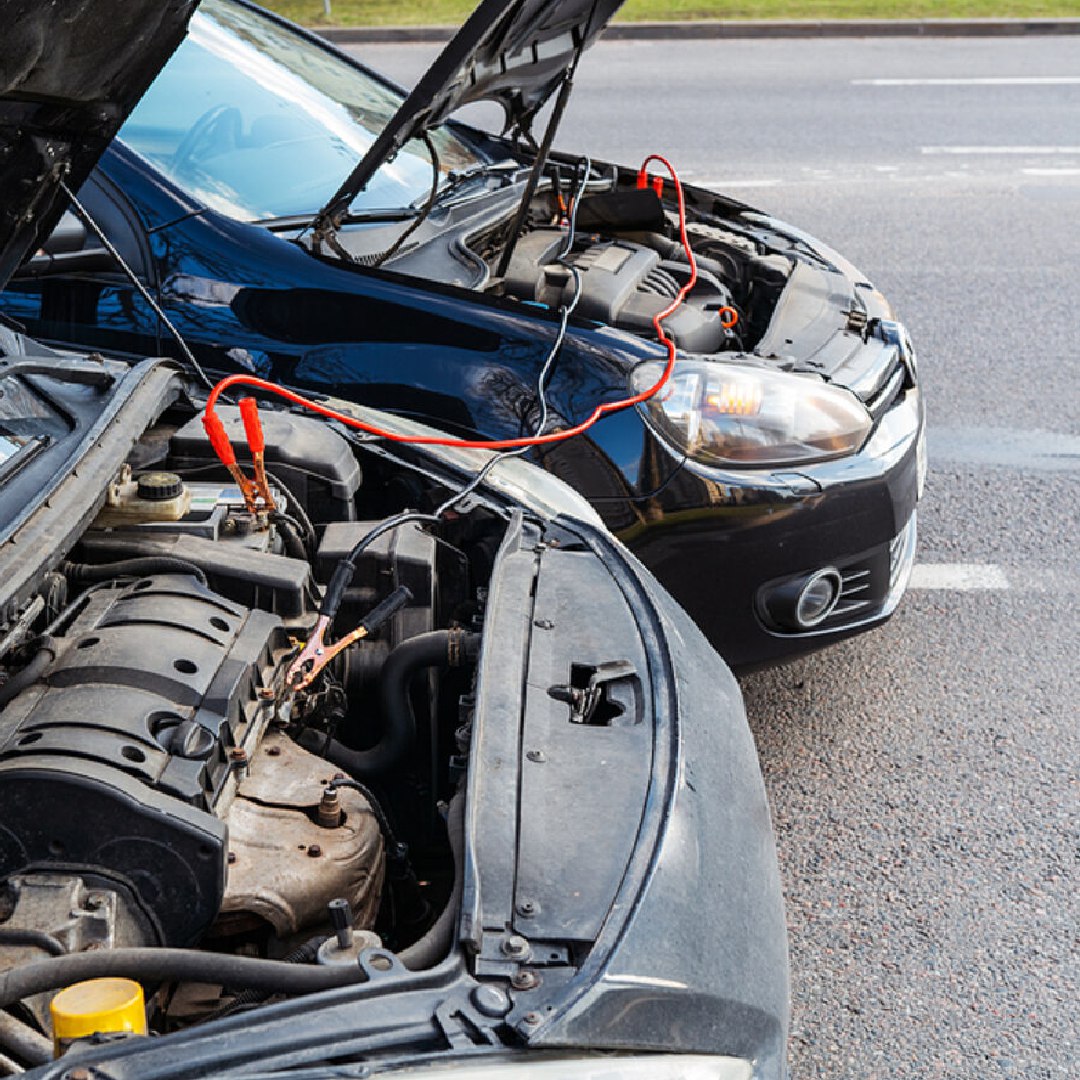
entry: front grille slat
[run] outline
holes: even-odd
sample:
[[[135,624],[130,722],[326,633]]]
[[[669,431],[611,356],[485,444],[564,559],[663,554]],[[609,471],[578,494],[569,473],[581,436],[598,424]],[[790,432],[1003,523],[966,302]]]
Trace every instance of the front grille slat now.
[[[871,606],[871,601],[866,600],[860,601],[852,601],[848,603],[839,602],[833,612],[830,618],[835,618],[839,616],[846,616]],[[827,621],[824,625],[829,625]]]

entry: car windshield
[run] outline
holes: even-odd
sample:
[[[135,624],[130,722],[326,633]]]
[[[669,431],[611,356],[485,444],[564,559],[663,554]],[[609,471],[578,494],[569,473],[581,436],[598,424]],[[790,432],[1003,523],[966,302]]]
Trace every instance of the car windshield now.
[[[150,161],[189,195],[213,208],[243,221],[313,215],[328,201],[402,103],[401,95],[327,50],[251,8],[221,0],[205,0],[191,22],[189,35],[164,68],[120,130],[120,141]],[[352,205],[355,213],[406,208],[431,189],[431,162],[424,144],[414,141],[380,169]],[[444,171],[466,168],[478,162],[477,156],[445,127],[431,132]]]

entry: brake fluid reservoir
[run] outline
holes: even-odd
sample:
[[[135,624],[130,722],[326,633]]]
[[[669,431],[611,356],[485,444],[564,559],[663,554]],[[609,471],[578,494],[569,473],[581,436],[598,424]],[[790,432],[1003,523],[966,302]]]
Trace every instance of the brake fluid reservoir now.
[[[159,521],[179,521],[189,512],[191,504],[191,492],[177,474],[169,472],[147,472],[134,479],[126,466],[119,478],[109,485],[105,505],[95,521],[95,526],[104,527]]]

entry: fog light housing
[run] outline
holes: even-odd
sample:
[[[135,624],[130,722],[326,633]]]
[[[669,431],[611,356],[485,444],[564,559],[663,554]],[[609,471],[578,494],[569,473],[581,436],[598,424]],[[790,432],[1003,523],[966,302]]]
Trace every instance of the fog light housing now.
[[[765,596],[763,606],[767,620],[780,629],[797,632],[810,630],[824,622],[834,610],[842,592],[843,581],[838,569],[827,567],[810,574],[791,579],[769,590]]]

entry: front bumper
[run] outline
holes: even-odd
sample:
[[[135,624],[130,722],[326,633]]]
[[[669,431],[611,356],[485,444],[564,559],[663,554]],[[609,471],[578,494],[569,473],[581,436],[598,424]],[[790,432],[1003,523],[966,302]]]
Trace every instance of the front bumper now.
[[[852,457],[787,472],[724,472],[688,462],[631,526],[618,534],[696,621],[728,663],[740,670],[775,662],[821,647],[881,623],[894,612],[904,593],[915,556],[916,509],[925,470],[923,403],[917,386],[905,391],[881,418],[865,447]],[[843,591],[831,615],[809,630],[784,627],[769,617],[768,596],[789,582],[834,567],[843,579]]]

